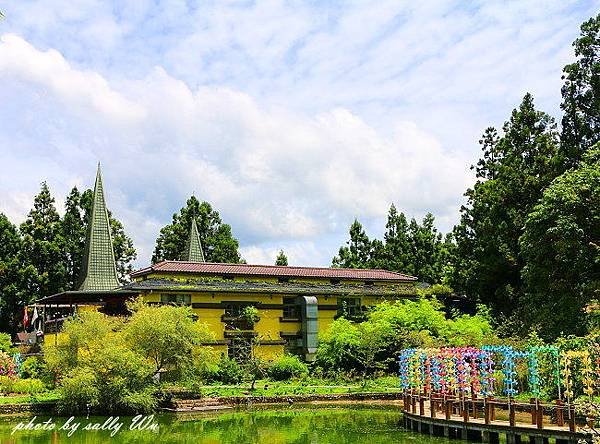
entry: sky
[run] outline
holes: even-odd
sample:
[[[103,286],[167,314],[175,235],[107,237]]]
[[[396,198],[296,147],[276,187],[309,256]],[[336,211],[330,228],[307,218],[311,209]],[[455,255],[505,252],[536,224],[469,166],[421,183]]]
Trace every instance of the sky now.
[[[286,252],[291,265],[327,266],[348,237],[348,227],[356,217],[373,237],[381,237],[390,203],[411,218],[433,212],[440,230],[447,233],[458,220],[464,192],[474,181],[470,166],[479,158],[479,137],[487,126],[501,127],[527,91],[532,93],[538,107],[560,120],[561,68],[574,59],[572,44],[583,21],[600,12],[600,1],[399,1],[193,1],[19,0],[0,4],[0,97],[0,208],[15,224],[24,221],[42,181],[46,180],[61,212],[69,189],[92,187],[97,162],[101,162],[107,202],[114,215],[123,222],[138,251],[137,267],[149,263],[157,234],[192,194],[211,203],[239,240],[241,254],[249,263],[272,264],[280,248]]]

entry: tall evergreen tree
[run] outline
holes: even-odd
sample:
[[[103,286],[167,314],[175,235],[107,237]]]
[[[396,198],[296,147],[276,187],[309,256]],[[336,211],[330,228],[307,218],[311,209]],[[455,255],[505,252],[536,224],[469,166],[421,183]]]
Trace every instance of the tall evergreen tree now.
[[[421,224],[413,218],[409,223],[403,213],[397,211],[396,207],[392,204],[388,213],[383,242],[377,239],[370,240],[360,223],[355,219],[349,230],[350,238],[346,246],[341,247],[337,256],[333,258],[333,266],[352,268],[377,268],[409,274],[417,277],[421,280],[430,283],[441,283],[446,269],[451,249],[436,228],[434,216],[429,213],[425,216]]]
[[[393,271],[403,272],[409,274],[414,273],[411,254],[412,254],[411,244],[408,230],[409,226],[406,216],[402,212],[398,212],[394,204],[392,204],[389,209],[384,236],[384,248],[383,259],[381,264],[382,268]]]
[[[541,334],[551,340],[562,333],[573,334],[584,334],[586,325],[582,321],[583,307],[594,299],[600,299],[600,142],[585,154],[579,168],[569,170],[555,180],[545,191],[542,198],[527,218],[524,233],[520,240],[525,262],[523,271],[527,293],[521,310],[528,324],[540,329]]]
[[[377,252],[381,250],[380,246],[376,243],[372,242],[367,235],[361,223],[356,218],[351,225],[349,231],[350,239],[346,242],[347,246],[341,246],[337,256],[333,258],[332,263],[333,267],[352,268],[376,268],[377,264]]]
[[[283,250],[280,250],[276,259],[275,264],[275,265],[282,266],[288,266],[288,259]]]
[[[477,180],[473,188],[466,191],[467,204],[461,208],[461,223],[453,230],[456,241],[456,254],[452,268],[454,274],[449,282],[453,288],[463,291],[472,298],[488,303],[499,312],[510,314],[522,292],[521,270],[523,263],[518,242],[523,230],[527,216],[546,188],[557,175],[557,162],[558,136],[554,120],[546,114],[535,109],[532,96],[527,93],[522,102],[503,127],[503,134],[499,137],[495,129],[487,128],[480,142],[483,152],[482,157],[474,168],[476,172]]]
[[[23,242],[21,252],[23,263],[32,266],[35,270],[35,284],[29,297],[29,301],[45,296],[60,292],[67,289],[66,282],[67,270],[65,265],[64,240],[62,234],[60,217],[55,207],[55,200],[51,195],[47,184],[43,181],[39,194],[35,196],[33,209],[29,213],[27,219],[20,227],[20,231],[23,237]]]
[[[192,196],[188,199],[185,207],[173,215],[172,223],[163,227],[156,241],[155,249],[152,258],[152,262],[156,263],[163,260],[180,260],[183,254],[189,234],[192,217],[196,217],[196,220],[206,262],[240,263],[241,257],[238,250],[239,246],[238,240],[233,237],[230,225],[223,223],[218,212],[207,202],[200,203],[196,197]]]
[[[573,44],[575,51],[576,61],[564,67],[561,109],[565,112],[562,119],[561,150],[561,159],[565,169],[576,165],[588,149],[600,140],[600,14],[582,24],[580,37],[576,39]]]
[[[74,290],[79,278],[81,270],[83,252],[85,244],[86,226],[85,215],[81,207],[81,195],[76,186],[70,192],[66,199],[65,206],[65,213],[62,220],[62,233],[64,240],[64,247],[66,270],[66,285],[68,289]]]
[[[410,259],[410,263],[411,267],[409,272],[419,278],[419,280],[433,284],[441,282],[446,259],[443,239],[442,234],[438,232],[435,226],[435,220],[432,214],[428,212],[420,225],[415,219],[411,220],[408,230],[411,250]]]
[[[22,245],[22,239],[16,226],[12,224],[4,214],[0,213],[0,331],[14,333],[22,319],[23,307],[30,302],[30,294],[36,282],[37,274],[32,265],[24,266],[21,253]]]

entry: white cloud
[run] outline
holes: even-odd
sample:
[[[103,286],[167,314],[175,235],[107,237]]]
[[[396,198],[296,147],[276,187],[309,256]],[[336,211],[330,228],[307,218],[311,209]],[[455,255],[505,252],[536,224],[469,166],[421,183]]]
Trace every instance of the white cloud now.
[[[0,42],[0,156],[0,209],[18,221],[25,217],[40,181],[47,178],[56,196],[64,196],[73,184],[91,186],[96,160],[103,161],[109,204],[134,237],[142,266],[149,258],[157,232],[192,192],[214,204],[239,237],[246,257],[269,263],[283,246],[296,263],[327,265],[345,236],[348,225],[356,216],[369,227],[380,226],[391,201],[412,217],[432,210],[445,231],[455,222],[462,195],[472,176],[467,166],[478,157],[477,137],[488,124],[500,125],[525,92],[531,90],[540,106],[556,113],[560,95],[560,69],[571,57],[570,44],[577,34],[579,23],[594,11],[593,2],[484,2],[467,6],[455,1],[408,3],[378,2],[377,7],[359,2],[344,6],[278,2],[191,4],[180,2],[109,3],[91,0],[74,5],[57,0],[50,5],[45,2],[16,2],[5,9],[7,31]]]
[[[17,80],[32,92],[46,91],[45,102],[64,122],[51,122],[38,135],[47,139],[57,133],[68,141],[69,152],[58,151],[61,157],[83,158],[89,161],[56,170],[57,177],[90,176],[96,156],[102,160],[106,172],[112,179],[114,193],[128,194],[116,202],[115,213],[124,219],[147,257],[153,237],[150,232],[169,220],[158,221],[168,212],[150,216],[150,222],[142,225],[129,206],[141,200],[140,211],[147,211],[153,198],[165,192],[174,212],[191,192],[213,203],[235,227],[237,232],[259,241],[290,238],[305,239],[326,235],[334,228],[329,221],[336,218],[342,225],[356,215],[367,218],[383,216],[392,200],[403,208],[427,205],[450,208],[464,187],[464,161],[444,154],[436,140],[418,129],[415,124],[399,123],[393,137],[384,138],[357,116],[344,109],[335,109],[310,118],[280,109],[265,109],[248,95],[225,88],[201,87],[194,91],[159,68],[144,79],[128,81],[126,90],[117,91],[97,73],[81,72],[70,65],[55,51],[39,52],[17,36],[2,37],[0,76],[6,86]],[[31,166],[28,159],[13,154],[9,159],[10,166],[24,167],[25,162],[33,170],[26,177],[47,177],[45,165]],[[445,165],[457,174],[438,175],[438,165]],[[429,177],[425,190],[420,186],[423,177]],[[31,189],[35,182],[20,184]],[[68,134],[60,134],[61,128],[69,128]],[[430,190],[443,190],[434,195]]]
[[[143,109],[125,99],[110,88],[104,78],[95,72],[87,72],[73,69],[60,53],[52,49],[45,52],[40,52],[18,36],[11,34],[6,34],[1,37],[0,52],[0,70],[6,78],[13,78],[18,81],[39,85],[53,93],[71,105],[75,104],[95,111],[106,117],[121,121],[138,120],[143,118]]]

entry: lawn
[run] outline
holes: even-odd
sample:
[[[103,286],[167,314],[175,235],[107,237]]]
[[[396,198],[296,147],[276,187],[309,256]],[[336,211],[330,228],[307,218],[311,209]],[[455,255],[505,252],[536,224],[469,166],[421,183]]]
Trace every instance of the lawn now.
[[[0,405],[9,404],[21,404],[38,403],[45,402],[56,401],[60,398],[59,394],[55,391],[50,391],[42,393],[35,395],[28,395],[26,394],[20,395],[0,396]]]
[[[243,383],[239,385],[224,385],[218,384],[197,386],[193,388],[204,397],[249,396],[274,396],[320,394],[372,393],[384,393],[401,391],[398,385],[398,378],[388,376],[365,381],[337,381],[315,378],[306,378],[288,381],[274,381],[266,379],[258,380],[255,385],[255,390],[251,390],[251,382]]]

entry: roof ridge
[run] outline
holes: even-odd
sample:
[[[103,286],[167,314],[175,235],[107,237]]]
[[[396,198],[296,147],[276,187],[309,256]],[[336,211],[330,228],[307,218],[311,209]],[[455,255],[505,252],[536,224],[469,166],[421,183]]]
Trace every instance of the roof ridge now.
[[[379,271],[398,274],[408,276],[407,274],[391,270],[387,270],[382,268],[359,268],[337,267],[311,266],[285,265],[261,264],[230,263],[224,262],[204,262],[201,264],[212,265],[241,266],[250,267],[284,268],[282,269],[289,268],[316,269],[331,270],[360,270]],[[183,260],[165,260],[160,262],[179,263],[183,263],[198,264],[198,262]]]
[[[365,277],[365,274],[382,273],[388,276],[396,276],[401,279],[414,281],[418,278],[407,274],[395,271],[381,269],[355,268],[322,267],[306,266],[291,266],[251,264],[220,263],[214,262],[206,262],[200,263],[191,261],[173,260],[165,260],[158,263],[132,273],[133,276],[144,274],[150,271],[175,271],[169,268],[169,264],[180,264],[184,266],[194,266],[200,273],[203,267],[206,272],[211,272],[210,268],[226,267],[244,269],[248,270],[253,269],[263,270],[263,273],[258,272],[257,274],[268,274],[268,270],[289,271],[297,270],[316,271],[314,272],[325,271],[336,275],[336,271],[343,274],[356,273],[364,274],[359,279],[369,279],[369,276]],[[215,273],[227,273],[227,270],[223,271],[215,271]],[[378,278],[373,276],[372,279],[387,279],[384,277]],[[187,269],[187,273],[195,271]],[[235,269],[230,271],[235,273]]]

